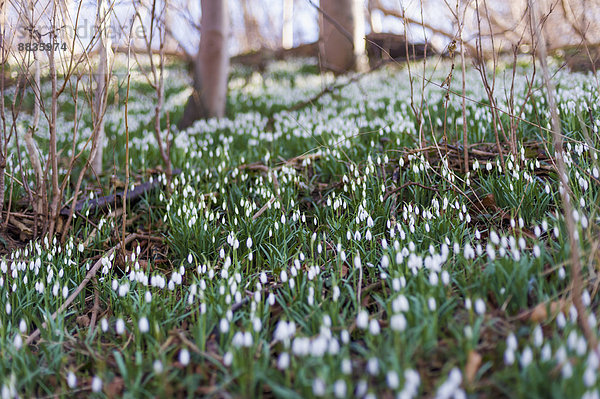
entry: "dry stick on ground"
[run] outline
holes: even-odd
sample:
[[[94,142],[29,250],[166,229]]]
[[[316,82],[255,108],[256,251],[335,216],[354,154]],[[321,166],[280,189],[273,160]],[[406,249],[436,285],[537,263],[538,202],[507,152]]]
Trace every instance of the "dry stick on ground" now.
[[[97,285],[97,281],[96,277],[93,278],[94,290],[94,300],[92,310],[92,314],[90,322],[89,329],[89,330],[91,334],[94,330],[97,318],[98,313],[100,309],[99,294],[99,289]]]
[[[547,63],[547,51],[545,39],[541,31],[537,6],[532,0],[528,0],[530,22],[533,36],[536,40],[538,45],[538,53],[546,87],[549,107],[551,116],[553,137],[559,180],[563,188],[560,193],[564,208],[564,214],[571,252],[571,270],[572,300],[577,312],[577,319],[589,346],[600,356],[600,350],[597,338],[588,321],[585,307],[582,301],[583,283],[581,272],[579,240],[575,237],[576,229],[571,201],[572,195],[569,184],[564,158],[563,138],[561,134],[561,123],[555,97],[555,88],[549,74]]]
[[[125,245],[136,239],[144,239],[148,237],[136,233],[129,235],[122,243],[119,243],[106,252],[93,266],[88,272],[83,280],[79,285],[67,299],[51,317],[54,321],[58,314],[66,310],[82,291],[88,283],[96,274],[102,265],[102,259],[110,257],[115,252]],[[39,327],[29,336],[25,342],[26,345],[30,345],[42,333]],[[44,328],[48,325],[45,321],[40,328]]]

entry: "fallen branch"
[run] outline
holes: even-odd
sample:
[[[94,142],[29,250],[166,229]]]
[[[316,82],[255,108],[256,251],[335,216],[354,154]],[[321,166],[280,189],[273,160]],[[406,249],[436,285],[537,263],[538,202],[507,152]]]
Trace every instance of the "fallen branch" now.
[[[123,197],[124,192],[122,191],[115,194],[99,197],[95,199],[87,199],[79,200],[74,207],[74,212],[81,212],[87,204],[90,210],[96,210],[103,209],[112,204],[116,206],[118,199]],[[156,188],[159,184],[159,180],[157,179],[152,182],[145,182],[134,187],[134,189],[127,192],[127,200],[132,201],[139,199],[140,197]],[[68,216],[72,208],[65,207],[59,212],[63,216]],[[173,171],[173,175],[181,174],[181,169],[177,169]]]

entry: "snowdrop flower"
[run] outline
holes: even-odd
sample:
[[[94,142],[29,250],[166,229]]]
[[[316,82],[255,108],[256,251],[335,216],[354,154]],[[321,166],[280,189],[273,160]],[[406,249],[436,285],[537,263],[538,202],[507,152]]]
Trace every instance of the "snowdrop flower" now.
[[[125,331],[125,325],[124,321],[120,318],[116,320],[116,331],[118,335],[122,335]]]
[[[102,331],[104,332],[108,331],[108,326],[109,328],[108,322],[106,318],[102,318],[100,323]]]
[[[511,348],[507,348],[504,353],[504,360],[505,364],[510,366],[510,365],[514,364],[515,359],[515,355],[513,350]]]
[[[149,331],[149,324],[148,319],[144,316],[139,320],[138,325],[139,329],[141,333],[145,333]]]
[[[190,355],[189,351],[185,348],[181,349],[183,350],[180,350],[178,359],[180,363],[184,366],[187,366],[189,363],[190,359]]]
[[[103,383],[101,379],[97,376],[94,376],[92,380],[92,384],[91,385],[92,391],[96,393],[101,391]]]
[[[313,381],[312,388],[314,395],[319,397],[325,395],[326,391],[326,386],[325,382],[321,379],[316,377]]]
[[[19,323],[19,330],[23,335],[27,330],[27,325],[24,319],[21,319]]]
[[[526,346],[521,354],[520,363],[522,368],[527,368],[532,361],[533,359],[533,353],[530,347]]]
[[[541,327],[538,325],[534,328],[533,333],[533,341],[535,346],[537,347],[541,347],[543,343],[543,333]]]
[[[389,388],[393,390],[397,389],[399,385],[399,379],[397,373],[394,371],[389,371],[386,375],[386,381],[387,383]]]
[[[391,327],[393,331],[400,332],[405,330],[407,322],[405,316],[402,314],[396,314],[391,317],[390,322],[390,327]]]
[[[14,339],[13,342],[15,349],[20,350],[22,346],[23,342],[22,337],[20,333],[16,334]]]
[[[347,388],[344,380],[336,380],[333,385],[333,389],[335,397],[338,398],[342,398],[346,397]]]
[[[589,388],[590,387],[594,386],[596,383],[597,378],[596,375],[596,371],[589,367],[587,367],[583,375],[583,379],[585,386]]]
[[[230,367],[233,362],[233,354],[229,351],[227,352],[226,352],[223,358],[223,362],[226,367]]]
[[[433,312],[435,311],[437,306],[436,303],[435,299],[432,297],[431,296],[428,300],[428,308]]]
[[[350,375],[352,371],[352,363],[350,359],[348,358],[344,358],[341,363],[341,369],[342,373],[346,375]]]
[[[163,365],[161,361],[159,360],[155,360],[153,363],[153,369],[156,375],[157,374],[161,374],[163,371]]]
[[[379,363],[377,358],[370,358],[367,363],[367,368],[368,372],[372,375],[377,375],[379,371]]]
[[[229,330],[229,323],[227,319],[226,318],[222,318],[220,321],[219,328],[222,334],[223,333],[227,333]]]
[[[67,384],[69,388],[73,389],[76,387],[77,383],[77,378],[75,374],[71,371],[69,371],[67,375]]]
[[[278,356],[277,367],[281,370],[286,370],[289,366],[290,362],[290,358],[288,353],[287,352],[283,352]]]
[[[369,330],[370,334],[375,336],[380,334],[380,326],[378,321],[374,319],[372,319],[369,324]]]
[[[362,266],[360,255],[361,254],[357,253],[356,254],[354,258],[354,267],[358,269],[360,269]]]
[[[480,315],[483,315],[485,312],[486,307],[484,302],[482,299],[478,298],[475,302],[475,312]]]
[[[367,329],[367,328],[369,324],[369,315],[367,311],[365,310],[360,310],[357,316],[356,323],[357,327],[361,329]]]

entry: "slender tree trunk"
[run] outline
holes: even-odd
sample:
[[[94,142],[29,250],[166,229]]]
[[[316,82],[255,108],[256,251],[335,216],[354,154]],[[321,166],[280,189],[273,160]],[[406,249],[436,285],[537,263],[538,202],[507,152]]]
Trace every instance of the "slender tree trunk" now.
[[[95,124],[99,124],[96,150],[91,160],[91,166],[95,174],[100,174],[103,170],[102,166],[103,150],[105,139],[104,122],[105,96],[110,78],[111,59],[112,55],[110,33],[110,13],[106,0],[100,0],[98,4],[97,15],[97,27],[100,37],[99,44],[100,48],[99,63],[96,73],[96,82],[97,84],[95,96],[94,113]]]
[[[227,41],[229,33],[228,0],[202,0],[201,35],[200,45],[194,65],[194,91],[188,100],[182,119],[179,124],[180,129],[189,127],[195,120],[212,117],[223,117],[225,113],[229,60]]]
[[[282,38],[282,46],[285,50],[293,47],[293,14],[294,0],[283,0],[283,15]]]
[[[365,49],[365,20],[364,5],[362,0],[321,0],[321,16],[320,49],[322,66],[337,73],[342,73],[352,70],[365,70],[367,67]]]

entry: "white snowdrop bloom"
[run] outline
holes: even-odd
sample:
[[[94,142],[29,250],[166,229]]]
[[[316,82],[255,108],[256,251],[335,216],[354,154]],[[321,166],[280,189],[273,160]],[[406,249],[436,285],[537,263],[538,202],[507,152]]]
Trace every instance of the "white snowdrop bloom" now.
[[[515,335],[511,332],[508,336],[506,340],[507,347],[510,349],[515,350],[517,349],[518,345],[517,339],[516,339]]]
[[[261,319],[255,317],[252,319],[253,329],[256,332],[260,332],[262,328],[262,323]]]
[[[486,314],[485,313],[486,307],[485,303],[482,299],[478,298],[475,302],[475,312],[480,315]]]
[[[572,377],[573,373],[573,369],[571,364],[570,362],[566,362],[563,366],[561,370],[561,374],[564,379],[568,379]]]
[[[357,253],[356,254],[354,258],[354,267],[358,269],[360,269],[362,266],[360,255],[361,254]]]
[[[333,301],[336,302],[339,298],[341,294],[339,287],[336,284],[333,288],[332,297]]]
[[[288,276],[286,271],[284,270],[282,270],[280,274],[280,281],[284,283],[288,281]]]
[[[163,371],[163,365],[161,361],[157,359],[153,363],[153,370],[155,374],[161,374]]]
[[[470,244],[471,243],[466,243],[464,249],[464,257],[467,259],[473,259],[475,256],[475,252],[473,248]]]
[[[396,372],[392,370],[393,371],[388,371],[386,374],[386,381],[389,388],[393,390],[397,389],[399,385],[399,378]]]
[[[355,393],[355,397],[361,398],[365,396],[367,392],[368,388],[368,382],[364,380],[359,380],[356,386]]]
[[[498,245],[500,243],[500,239],[497,233],[493,230],[492,229],[489,236],[491,240],[494,245]]]
[[[450,277],[449,273],[445,270],[443,272],[442,270],[441,276],[442,282],[444,286],[447,286],[450,282]]]
[[[184,348],[180,350],[178,358],[179,362],[184,366],[186,366],[189,364],[190,360],[190,355],[189,351],[185,348]]]
[[[597,380],[597,379],[596,375],[597,371],[589,367],[587,367],[583,374],[583,380],[586,387],[591,387],[595,385]]]
[[[281,370],[285,370],[289,367],[290,361],[290,357],[288,353],[287,352],[283,352],[278,356],[277,367]]]
[[[226,367],[230,367],[233,362],[233,354],[229,351],[227,351],[223,357],[223,362]]]
[[[520,364],[522,368],[527,368],[532,361],[533,359],[533,353],[530,347],[526,346],[521,353]]]
[[[340,338],[343,344],[348,344],[350,341],[350,335],[348,331],[346,330],[342,330],[340,334]]]
[[[91,387],[93,392],[97,393],[101,391],[103,383],[101,379],[97,376],[94,376],[92,380]]]
[[[149,331],[149,322],[148,320],[145,316],[141,318],[138,323],[138,327],[141,333],[145,333]]]
[[[345,381],[340,379],[341,380],[336,380],[333,385],[333,391],[336,398],[345,398],[346,396],[347,388],[346,383]]]
[[[24,319],[21,319],[19,323],[19,330],[22,334],[26,333],[27,329],[27,325]]]
[[[430,311],[434,312],[436,310],[437,306],[435,298],[431,297],[428,300],[428,307]]]
[[[108,331],[109,324],[106,318],[102,318],[100,323],[102,331],[104,332]]]
[[[77,378],[75,374],[71,371],[69,371],[67,375],[67,384],[69,388],[74,389],[77,385]]]
[[[360,310],[357,316],[356,323],[357,327],[361,329],[367,329],[367,328],[369,324],[369,315],[367,311],[365,310]]]
[[[466,298],[465,301],[465,308],[468,310],[470,310],[472,306],[472,302],[470,298]]]
[[[264,271],[260,273],[260,281],[262,284],[266,284],[267,282],[267,276],[265,272]]]
[[[389,266],[389,258],[388,256],[384,254],[382,257],[381,262],[381,266],[384,268],[388,268]]]
[[[514,352],[511,348],[507,348],[504,353],[504,361],[506,365],[513,365],[515,361],[515,356]]]
[[[581,296],[582,302],[584,306],[589,307],[591,303],[591,298],[589,293],[587,290],[583,290],[583,292]]]
[[[397,332],[401,332],[405,330],[407,324],[405,316],[402,314],[396,314],[391,317],[390,322],[390,326],[392,330]]]
[[[369,323],[369,331],[371,335],[375,335],[373,336],[379,335],[380,331],[380,326],[378,321],[374,319],[372,319]]]
[[[16,350],[20,350],[22,346],[23,342],[22,337],[20,333],[16,334],[13,340],[13,344]]]
[[[220,321],[219,325],[219,329],[221,333],[227,333],[229,330],[229,323],[227,319],[226,318],[222,318]]]
[[[379,364],[378,359],[373,357],[374,358],[370,358],[367,363],[367,369],[370,375],[377,375],[379,372]]]
[[[78,250],[79,252],[83,252],[85,248],[84,247],[83,243],[79,243],[78,246]]]
[[[439,282],[439,279],[437,273],[433,272],[429,275],[429,281],[430,285],[435,286],[437,286]]]
[[[352,372],[352,363],[350,359],[348,358],[344,358],[341,363],[341,369],[342,373],[346,375],[350,375]]]
[[[122,335],[125,331],[125,324],[123,320],[124,319],[119,318],[116,322],[116,332],[118,335]]]
[[[536,347],[541,347],[544,339],[542,330],[539,324],[534,328],[533,333],[533,342]]]
[[[542,347],[541,352],[541,360],[545,362],[550,360],[552,355],[552,350],[549,344],[547,343]]]
[[[326,385],[324,381],[320,378],[315,378],[313,381],[312,387],[313,393],[316,396],[324,396],[326,392]]]

